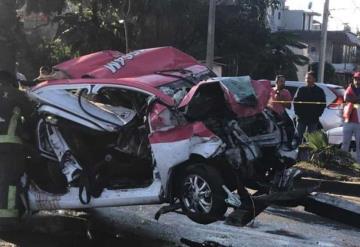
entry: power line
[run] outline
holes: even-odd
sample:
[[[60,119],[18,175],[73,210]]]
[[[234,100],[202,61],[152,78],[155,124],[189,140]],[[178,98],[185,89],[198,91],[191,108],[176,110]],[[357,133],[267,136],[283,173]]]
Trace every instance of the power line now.
[[[357,26],[359,26],[359,23],[353,22],[348,19],[351,10],[351,14],[355,16],[359,14],[360,12],[360,5],[359,7],[355,0],[352,0],[350,4],[350,2],[347,3],[352,5],[353,6],[340,7],[336,8],[332,8],[330,9],[332,13],[331,16],[332,19],[336,21],[334,22],[339,22],[343,24],[341,25],[348,24],[349,24],[354,27]],[[338,13],[344,11],[348,11],[349,15],[348,13],[345,18],[347,20],[344,20],[344,16],[341,16],[344,14],[339,15],[340,14],[334,14],[334,12]],[[338,25],[340,24],[335,24]],[[345,14],[347,13],[343,13]]]

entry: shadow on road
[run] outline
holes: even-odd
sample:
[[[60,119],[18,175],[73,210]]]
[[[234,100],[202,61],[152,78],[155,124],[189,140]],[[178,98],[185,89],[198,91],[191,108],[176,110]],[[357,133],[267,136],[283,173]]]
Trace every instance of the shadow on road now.
[[[54,215],[47,215],[45,216],[36,216],[21,221],[7,220],[0,221],[0,247],[11,247],[15,246],[26,247],[61,247],[68,246],[73,247],[86,246],[127,247],[133,246],[144,247],[172,246],[156,240],[142,238],[141,236],[132,236],[128,234],[118,233],[103,223],[97,222],[87,217],[73,217]]]
[[[353,228],[347,225],[339,223],[339,222],[326,218],[326,219],[316,215],[306,212],[302,211],[288,210],[285,208],[273,206],[266,209],[267,214],[285,217],[299,222],[313,224],[324,226],[328,226],[336,230],[337,229],[343,229],[352,230]]]

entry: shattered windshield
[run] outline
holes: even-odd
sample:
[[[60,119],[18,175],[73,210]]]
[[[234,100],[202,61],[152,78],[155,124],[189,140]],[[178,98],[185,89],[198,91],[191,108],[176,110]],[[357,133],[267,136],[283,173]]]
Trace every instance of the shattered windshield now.
[[[237,103],[250,106],[256,106],[257,102],[257,98],[256,93],[251,82],[251,78],[248,76],[244,76],[240,77],[222,77],[214,78],[217,80],[232,93]]]

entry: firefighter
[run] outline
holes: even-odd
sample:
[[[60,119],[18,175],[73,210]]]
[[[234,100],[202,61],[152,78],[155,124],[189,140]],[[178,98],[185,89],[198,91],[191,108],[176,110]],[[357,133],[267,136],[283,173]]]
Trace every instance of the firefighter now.
[[[24,124],[24,116],[29,114],[31,111],[31,106],[24,92],[20,91],[15,76],[6,71],[0,71],[0,218],[17,217],[17,211],[15,205],[16,191],[16,187],[25,168],[25,149],[23,144]]]

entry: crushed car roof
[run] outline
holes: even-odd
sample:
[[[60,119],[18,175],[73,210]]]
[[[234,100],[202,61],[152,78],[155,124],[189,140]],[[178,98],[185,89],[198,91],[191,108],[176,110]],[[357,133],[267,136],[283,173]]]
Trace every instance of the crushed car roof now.
[[[202,80],[202,75],[213,76],[214,74],[204,65],[200,63],[194,58],[172,47],[160,47],[134,51],[126,54],[111,50],[101,51],[75,58],[54,66],[54,70],[61,71],[61,79],[54,77],[59,80],[50,80],[39,84],[31,89],[32,93],[44,87],[59,88],[66,88],[71,85],[71,87],[81,84],[102,85],[106,84],[136,88],[156,96],[163,102],[170,106],[175,106],[182,107],[186,106],[193,97],[199,88],[212,83],[220,83],[226,99],[233,112],[240,116],[244,117],[254,115],[262,111],[266,106],[271,88],[269,80],[255,81],[248,77],[214,78],[210,80]],[[182,79],[190,83],[191,89],[188,95],[179,102],[175,102],[174,98],[163,90],[163,86],[166,86]],[[249,100],[250,98],[253,104],[247,104],[250,102],[243,102],[244,99]]]
[[[158,48],[153,48],[138,50],[126,54],[116,51],[109,50],[97,52],[72,59],[54,66],[54,69],[61,71],[70,79],[85,78],[105,78],[110,79],[131,78],[156,87],[175,80],[173,77],[157,74],[160,72],[188,70],[195,74],[209,69],[200,63],[194,58],[173,47],[160,47]]]

